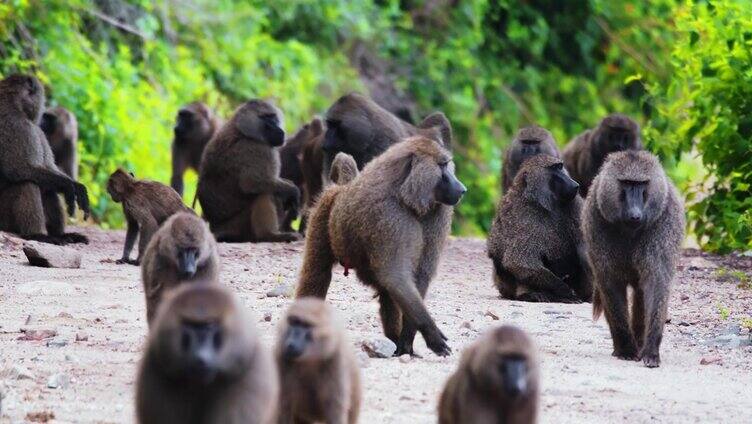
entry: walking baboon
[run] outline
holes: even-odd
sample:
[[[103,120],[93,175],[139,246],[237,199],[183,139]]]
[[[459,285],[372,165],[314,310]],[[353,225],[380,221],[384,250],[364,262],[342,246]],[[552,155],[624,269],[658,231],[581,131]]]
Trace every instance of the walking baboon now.
[[[439,424],[474,423],[534,424],[537,420],[539,396],[539,368],[536,349],[531,339],[521,330],[512,326],[502,326],[488,332],[464,351],[456,372],[447,381],[439,403]]]
[[[613,355],[621,359],[634,360],[642,359],[647,367],[656,367],[660,365],[659,349],[668,308],[669,292],[684,235],[684,210],[682,201],[673,185],[666,176],[657,158],[647,151],[628,151],[610,155],[593,183],[592,192],[586,200],[583,212],[583,229],[589,261],[594,273],[594,289],[593,312],[596,319],[604,310],[613,340]],[[627,287],[631,287],[633,292],[631,318],[627,308]]]
[[[269,424],[273,422],[278,402],[279,384],[272,357],[256,335],[253,324],[232,292],[217,285],[185,285],[173,291],[160,308],[149,337],[139,369],[136,386],[136,411],[139,424],[250,424]]]
[[[488,254],[494,265],[494,281],[502,297],[509,299],[534,302],[556,302],[577,303],[591,300],[592,286],[590,273],[584,253],[584,246],[580,228],[580,216],[582,208],[582,200],[578,193],[578,184],[568,176],[561,159],[546,155],[537,155],[525,161],[508,193],[502,198],[488,238]]]
[[[219,259],[217,245],[205,222],[192,213],[180,212],[171,216],[159,229],[154,235],[149,243],[143,256],[142,267],[142,278],[147,308],[147,321],[150,325],[165,292],[183,283],[215,283],[218,278]]]
[[[540,154],[544,154],[558,158],[561,156],[555,141],[551,133],[544,128],[534,125],[520,129],[503,155],[502,180],[502,192],[506,193],[512,185],[514,178],[525,160],[533,156]]]
[[[385,335],[397,344],[396,355],[413,354],[413,340],[417,331],[421,332],[429,348],[439,355],[447,355],[451,352],[444,335],[438,328],[423,303],[423,298],[436,271],[440,255],[450,228],[453,209],[466,190],[455,176],[451,155],[436,142],[424,137],[414,137],[395,145],[366,166],[358,177],[346,185],[333,185],[324,192],[311,216],[308,228],[303,267],[300,275],[296,296],[326,298],[334,262],[340,262],[346,269],[354,268],[359,279],[377,290],[381,308],[380,312]]]
[[[79,233],[65,233],[65,213],[57,193],[63,193],[69,215],[74,215],[76,203],[84,213],[84,220],[89,216],[89,201],[86,187],[60,171],[54,161],[53,153],[39,124],[45,99],[44,88],[36,77],[26,75],[14,74],[0,81],[0,230],[15,233],[26,239],[58,244],[75,243],[87,243],[88,239]]]
[[[171,186],[181,197],[184,189],[183,177],[186,170],[190,168],[198,172],[204,148],[222,124],[221,119],[205,104],[201,102],[193,102],[184,106],[178,111],[174,128],[174,138],[172,144],[172,169]]]
[[[310,297],[297,300],[290,307],[281,325],[275,352],[281,383],[279,416],[278,424],[289,424],[303,422],[348,423],[352,424],[357,422],[360,404],[361,394],[359,370],[343,329],[337,321],[331,308],[322,300]]]
[[[343,185],[348,183],[355,179],[359,173],[356,162],[353,157],[345,153],[340,152],[335,157],[331,165],[330,178],[332,182],[339,185]]]
[[[303,149],[307,142],[323,133],[323,124],[319,118],[314,118],[311,122],[306,124],[291,137],[285,141],[285,143],[280,149],[281,168],[280,175],[281,178],[292,182],[298,188],[300,193],[305,196],[303,153]],[[291,224],[297,218],[300,213],[300,205],[292,204],[285,204],[278,200],[277,205],[281,232],[289,232],[293,231]],[[300,229],[301,235],[305,230],[301,225]]]
[[[206,147],[201,164],[197,193],[205,218],[209,222],[211,230],[219,241],[236,242],[293,241],[301,239],[299,234],[290,232],[279,232],[278,219],[274,196],[280,196],[283,203],[299,204],[299,190],[294,184],[280,178],[280,159],[278,149],[284,142],[285,134],[282,128],[282,114],[276,107],[262,100],[251,100],[240,106],[229,121],[219,131]]]
[[[78,125],[75,115],[63,107],[53,107],[45,111],[42,115],[40,127],[44,133],[53,153],[55,163],[58,168],[74,180],[77,180],[78,168],[77,148],[76,148],[78,136]]]
[[[138,265],[153,234],[158,230],[160,225],[176,212],[184,211],[193,212],[184,205],[178,193],[172,188],[158,182],[145,180],[139,181],[135,179],[133,175],[118,168],[110,177],[107,184],[107,190],[114,202],[122,202],[124,215],[126,219],[127,229],[122,257],[115,263]],[[130,260],[130,254],[137,236],[139,239],[138,256],[137,260]]]
[[[633,120],[624,114],[611,114],[604,118],[595,129],[587,130],[570,141],[563,151],[562,156],[566,167],[573,179],[580,184],[580,192],[584,198],[587,194],[590,186],[607,156],[613,152],[628,150],[641,150],[642,146],[639,125]]]

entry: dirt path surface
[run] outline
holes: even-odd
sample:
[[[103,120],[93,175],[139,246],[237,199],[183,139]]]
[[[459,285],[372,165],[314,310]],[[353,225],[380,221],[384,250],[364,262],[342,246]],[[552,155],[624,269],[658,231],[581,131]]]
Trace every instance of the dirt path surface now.
[[[427,306],[455,352],[449,358],[439,358],[429,352],[419,335],[415,347],[424,358],[361,359],[365,392],[361,423],[434,423],[438,396],[447,376],[455,367],[462,349],[486,329],[504,323],[520,326],[533,336],[539,347],[542,366],[542,423],[588,422],[678,422],[749,422],[752,409],[752,346],[730,347],[749,342],[748,330],[736,325],[743,316],[752,316],[752,290],[738,288],[736,278],[726,270],[741,269],[749,274],[752,260],[744,257],[709,257],[688,250],[683,257],[670,302],[670,315],[661,350],[663,364],[657,369],[646,369],[641,363],[620,361],[611,357],[611,342],[605,321],[592,322],[590,305],[534,304],[501,300],[491,284],[491,263],[486,257],[483,239],[452,239],[447,247],[439,272],[429,291]],[[28,266],[19,241],[0,234],[0,389],[4,394],[0,422],[133,423],[134,376],[146,334],[144,303],[138,267],[114,264],[121,251],[124,233],[86,229],[93,244],[74,247],[83,254],[82,269],[48,269]],[[223,282],[234,289],[248,308],[254,311],[263,342],[271,347],[278,321],[290,299],[283,297],[268,297],[267,293],[283,284],[293,285],[302,259],[303,244],[221,244]],[[340,313],[356,350],[363,340],[372,340],[382,336],[373,292],[337,267],[328,300]],[[44,330],[54,331],[56,336],[33,340],[47,335]]]

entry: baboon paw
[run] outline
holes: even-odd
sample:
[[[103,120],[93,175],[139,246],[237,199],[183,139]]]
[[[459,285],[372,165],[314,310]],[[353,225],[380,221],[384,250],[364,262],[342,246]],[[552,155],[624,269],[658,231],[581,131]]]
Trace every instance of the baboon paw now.
[[[647,354],[642,357],[642,360],[645,366],[649,368],[656,368],[660,366],[660,358],[658,354]]]
[[[636,352],[620,351],[614,350],[612,354],[615,357],[622,360],[637,361],[640,359]]]
[[[137,266],[140,265],[140,261],[136,260],[126,259],[119,259],[114,262],[117,264],[125,264]]]
[[[77,244],[89,244],[89,240],[88,237],[78,233],[67,233],[63,235],[63,239],[66,243]]]

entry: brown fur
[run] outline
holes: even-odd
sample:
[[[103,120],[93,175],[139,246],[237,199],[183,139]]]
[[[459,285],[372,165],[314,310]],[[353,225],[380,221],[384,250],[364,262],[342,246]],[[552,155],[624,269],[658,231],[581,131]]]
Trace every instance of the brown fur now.
[[[149,338],[139,369],[136,387],[136,411],[139,424],[268,424],[272,423],[278,400],[279,385],[272,358],[256,334],[253,324],[232,292],[217,285],[190,285],[175,289],[160,308]],[[196,334],[196,328],[209,329],[217,335],[212,341],[207,368],[214,371],[213,375],[207,372],[202,376],[191,365],[194,339],[185,339],[187,334]],[[184,340],[190,343],[185,347]]]
[[[240,106],[231,118],[208,144],[203,155],[197,193],[204,215],[218,241],[233,242],[275,242],[300,240],[300,234],[289,232],[279,232],[279,227],[275,196],[281,196],[283,201],[298,205],[300,193],[295,184],[280,178],[280,159],[277,146],[284,142],[284,135],[281,112],[267,101],[251,100]]]
[[[604,309],[613,340],[613,355],[622,359],[635,360],[641,358],[647,367],[656,367],[660,364],[659,349],[668,308],[669,292],[684,235],[684,210],[682,201],[673,185],[666,176],[657,158],[646,151],[628,151],[610,155],[594,182],[583,211],[583,231],[587,246],[587,254],[594,273],[595,289],[593,307],[595,319]],[[646,181],[646,195],[641,224],[636,228],[625,221],[626,202],[622,196],[623,185],[620,181]],[[631,323],[627,307],[627,287],[633,288]]]
[[[510,326],[502,326],[488,332],[464,351],[457,370],[447,381],[439,403],[439,424],[480,423],[531,424],[537,422],[539,395],[539,368],[536,349],[531,339],[520,329]],[[502,369],[504,361],[511,358],[524,360],[526,367],[525,390],[512,397],[505,388],[505,375]]]
[[[145,180],[138,181],[130,174],[119,168],[108,179],[107,190],[114,202],[122,202],[127,225],[127,230],[122,257],[116,262],[138,265],[153,234],[158,230],[160,225],[175,213],[182,211],[192,211],[184,205],[178,193],[171,188],[158,182]],[[130,254],[137,236],[139,240],[138,258],[134,261],[130,260]]]
[[[184,283],[212,283],[218,281],[219,261],[217,245],[205,222],[192,213],[181,212],[173,215],[164,223],[154,235],[149,243],[143,256],[142,267],[142,279],[147,308],[147,321],[151,325],[158,307],[166,291],[170,290]],[[192,273],[181,272],[180,253],[186,250],[191,250],[197,252],[195,256],[195,268]]]
[[[355,161],[353,157],[345,153],[338,153],[335,157],[332,163],[330,175],[330,180],[336,184],[341,185],[347,184],[356,178],[359,172]]]
[[[518,131],[508,148],[504,152],[503,156],[502,179],[502,192],[506,193],[512,185],[514,178],[525,160],[534,154],[544,154],[559,158],[561,155],[552,134],[544,128],[537,126],[529,126],[523,128]]]
[[[314,118],[311,122],[306,124],[290,138],[285,143],[280,149],[281,167],[280,177],[290,181],[297,186],[303,197],[303,205],[306,204],[305,176],[306,174],[305,168],[310,164],[304,160],[304,148],[311,140],[323,134],[323,122],[318,118]],[[278,207],[280,226],[281,230],[285,232],[289,232],[293,231],[291,225],[294,220],[299,216],[300,208],[293,205],[285,205],[278,201]],[[302,235],[305,226],[301,225],[299,230]]]
[[[51,147],[57,167],[74,180],[77,180],[78,172],[78,160],[76,147],[78,136],[78,125],[75,115],[68,110],[62,107],[53,107],[44,112],[40,125]]]
[[[357,422],[360,407],[361,393],[359,369],[343,328],[337,321],[331,308],[322,300],[313,298],[298,299],[291,305],[281,325],[275,352],[281,385],[280,414],[278,423],[316,422],[352,424]],[[301,325],[309,328],[311,339],[300,353],[289,357],[288,341],[290,325]]]
[[[625,150],[642,150],[642,146],[639,125],[626,115],[618,114],[611,114],[604,118],[595,129],[587,130],[573,139],[565,148],[562,155],[565,165],[574,180],[579,183],[582,196],[586,196],[593,181],[605,159],[610,153]]]
[[[333,185],[324,192],[311,216],[306,236],[307,240],[303,266],[297,287],[297,297],[313,296],[325,299],[331,279],[332,267],[336,261],[356,270],[358,278],[378,291],[381,305],[381,315],[386,335],[398,345],[398,354],[412,353],[412,343],[416,330],[420,331],[433,351],[441,355],[450,353],[444,337],[429,314],[422,300],[435,273],[440,255],[450,228],[453,207],[437,202],[435,189],[442,181],[442,172],[452,172],[451,163],[443,168],[438,164],[446,164],[452,156],[432,140],[420,136],[398,144],[370,163],[356,179],[345,185]]]
[[[205,104],[201,102],[193,102],[182,107],[177,114],[174,130],[174,137],[171,148],[172,152],[172,174],[170,186],[182,197],[184,188],[183,177],[186,170],[190,168],[197,172],[199,168],[203,151],[207,144],[222,125],[222,120]]]
[[[52,149],[39,125],[45,100],[44,89],[38,79],[32,76],[15,74],[0,81],[0,230],[15,233],[26,239],[59,244],[89,242],[85,236],[75,233],[65,233],[65,214],[57,193],[62,193],[66,202],[68,214],[72,216],[77,203],[84,213],[84,219],[88,218],[89,208],[87,188],[64,173],[55,164]]]
[[[315,135],[304,143],[301,153],[301,169],[303,177],[303,183],[304,189],[302,193],[303,197],[303,210],[301,224],[301,231],[305,231],[310,213],[323,189],[324,182],[323,169],[324,154],[323,149],[324,136],[323,123],[319,120],[314,120],[311,124],[315,131]]]

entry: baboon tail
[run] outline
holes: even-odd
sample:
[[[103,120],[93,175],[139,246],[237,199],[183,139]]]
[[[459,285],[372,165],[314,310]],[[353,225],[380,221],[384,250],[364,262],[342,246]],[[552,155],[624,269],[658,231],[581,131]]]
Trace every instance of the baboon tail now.
[[[593,304],[593,320],[598,320],[603,312],[603,305],[600,292],[595,288],[593,290],[592,306]]]
[[[295,297],[299,298],[311,296],[323,299],[326,297],[332,276],[332,268],[336,260],[331,247],[328,224],[329,219],[336,195],[336,189],[330,189],[323,194],[310,214],[306,231],[306,241],[303,265],[297,287]]]

